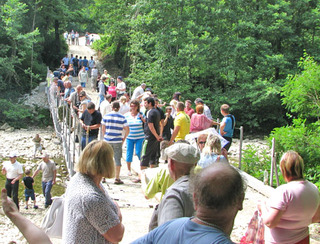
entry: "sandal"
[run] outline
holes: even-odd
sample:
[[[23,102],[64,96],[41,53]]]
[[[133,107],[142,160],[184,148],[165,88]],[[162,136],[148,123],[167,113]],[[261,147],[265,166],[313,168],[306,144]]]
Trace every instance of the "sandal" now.
[[[133,183],[141,183],[141,180],[139,178],[137,179],[132,180]]]
[[[115,179],[115,180],[114,184],[121,185],[119,184],[124,184],[124,182],[120,179]]]

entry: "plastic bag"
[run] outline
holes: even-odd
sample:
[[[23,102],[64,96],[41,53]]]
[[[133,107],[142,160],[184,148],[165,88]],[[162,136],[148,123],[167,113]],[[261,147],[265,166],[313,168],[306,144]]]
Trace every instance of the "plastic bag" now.
[[[265,243],[264,238],[264,224],[261,216],[258,211],[257,209],[254,213],[253,217],[251,219],[246,232],[245,236],[243,236],[240,242],[240,244],[263,244]]]

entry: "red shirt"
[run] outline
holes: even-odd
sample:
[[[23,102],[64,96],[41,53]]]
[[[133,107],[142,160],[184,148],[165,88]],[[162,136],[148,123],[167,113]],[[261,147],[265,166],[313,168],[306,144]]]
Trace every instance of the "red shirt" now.
[[[191,109],[185,108],[184,110],[187,115],[189,115],[190,119],[191,118],[193,113],[195,112],[194,109],[190,108]]]
[[[113,98],[114,97],[115,99],[116,95],[116,86],[109,86],[108,89],[108,94],[111,94]]]

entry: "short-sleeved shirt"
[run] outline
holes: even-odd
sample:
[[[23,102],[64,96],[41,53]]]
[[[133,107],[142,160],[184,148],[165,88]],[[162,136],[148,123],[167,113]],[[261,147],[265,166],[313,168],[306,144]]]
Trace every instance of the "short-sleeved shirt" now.
[[[195,112],[194,109],[190,108],[190,109],[185,108],[184,110],[189,117],[192,118],[193,113]]]
[[[11,161],[5,161],[3,164],[3,168],[5,168],[6,172],[6,178],[9,179],[13,179],[17,177],[21,174],[23,174],[23,169],[21,164],[17,161],[14,161],[16,162],[12,164]]]
[[[109,86],[108,89],[108,94],[112,95],[113,98],[116,98],[116,86]]]
[[[170,220],[182,217],[191,217],[194,213],[194,208],[193,203],[192,196],[189,191],[189,175],[181,177],[174,182],[167,190],[160,203],[158,207],[155,211],[150,222],[149,231],[157,227]]]
[[[168,168],[161,168],[154,177],[150,179],[144,193],[146,197],[151,198],[152,198],[159,192],[161,192],[162,193],[161,198],[161,200],[166,191],[174,182],[174,181],[170,176]]]
[[[138,98],[136,97],[138,97],[144,93],[144,89],[140,86],[136,88],[135,89],[131,98],[133,100]]]
[[[104,100],[105,101],[101,102],[100,107],[100,112],[102,116],[103,116],[112,111],[112,108],[110,103],[108,102],[110,101]]]
[[[202,130],[208,129],[212,124],[212,120],[208,119],[204,114],[193,114],[191,118],[190,132],[198,132]]]
[[[118,112],[113,111],[103,116],[101,123],[101,124],[105,126],[105,129],[104,140],[108,142],[109,143],[121,143],[122,141],[122,132],[124,127],[129,125],[128,124],[126,118],[121,114]]]
[[[119,82],[117,85],[117,88],[120,89],[126,89],[126,85],[125,82],[121,81],[123,82]],[[118,93],[122,94],[126,91],[118,91]]]
[[[113,202],[102,184],[100,184],[101,189],[97,186],[89,176],[77,172],[71,179],[70,183],[68,185],[66,193],[63,226],[63,243],[69,244],[78,243],[90,243],[101,244],[110,243],[103,236],[107,231],[120,223],[117,207]]]
[[[50,160],[49,161],[48,163],[47,163],[43,161],[38,165],[37,170],[42,170],[42,181],[45,182],[52,181],[54,176],[54,171],[56,171],[56,166],[54,162]]]
[[[228,137],[232,137],[233,136],[234,128],[235,124],[235,119],[233,115],[228,115],[230,116],[225,116],[222,121],[222,123],[225,123],[224,132],[226,132],[226,134],[222,136]],[[232,118],[234,122],[234,123],[232,123]],[[232,126],[233,125],[233,128]]]
[[[158,135],[159,135],[160,131],[160,124],[161,115],[159,111],[155,108],[150,109],[152,110],[147,111],[146,116],[146,122],[144,128],[145,138],[148,139],[156,139],[154,135],[152,133],[149,128],[148,123],[153,123],[155,129]]]
[[[142,139],[145,137],[143,127],[143,122],[140,117],[140,115],[144,117],[145,116],[141,113],[138,113],[137,116],[133,117],[131,114],[131,112],[129,112],[124,115],[127,121],[130,131],[128,136],[127,139],[135,140],[138,139]]]
[[[175,139],[175,141],[184,140],[186,135],[189,134],[190,130],[190,117],[183,111],[179,111],[176,116],[174,122],[174,126],[180,126],[180,129]]]
[[[34,178],[33,180],[33,178],[29,176],[25,176],[23,179],[24,184],[27,190],[28,189],[33,189]]]
[[[265,239],[266,243],[297,243],[309,235],[308,227],[319,205],[320,201],[319,191],[315,185],[307,181],[292,181],[277,188],[269,201],[269,207],[284,211],[284,212],[276,227],[271,229],[267,227],[265,229]]]
[[[92,125],[101,124],[101,122],[102,116],[100,112],[96,110],[91,114],[89,113],[87,109],[86,109],[82,115],[80,119],[84,122],[85,125]],[[89,136],[97,136],[99,132],[99,128],[95,129],[91,129],[89,132]],[[83,128],[83,133],[87,133],[86,132]]]
[[[87,71],[85,71],[81,70],[78,75],[79,75],[79,79],[80,77],[79,81],[82,82],[87,82],[88,78],[88,74]]]
[[[234,244],[230,239],[225,233],[218,229],[203,225],[198,224],[190,220],[190,218],[180,218],[168,222],[164,224],[150,232],[146,235],[132,242],[132,244],[146,244],[159,243],[174,244],[178,243],[189,244],[199,243],[222,244]]]
[[[202,152],[201,157],[197,164],[199,166],[202,168],[205,168],[218,161],[219,162],[224,163],[228,163],[228,160],[222,155],[218,155],[214,153],[208,154],[203,154]],[[219,161],[218,159],[219,156]]]

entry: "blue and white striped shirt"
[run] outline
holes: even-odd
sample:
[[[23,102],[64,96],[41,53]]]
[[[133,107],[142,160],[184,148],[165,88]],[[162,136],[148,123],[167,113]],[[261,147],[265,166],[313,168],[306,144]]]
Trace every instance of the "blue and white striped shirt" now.
[[[142,113],[139,113],[134,118],[131,114],[131,112],[129,112],[124,115],[128,123],[130,131],[128,136],[127,139],[131,139],[133,140],[138,139],[142,139],[145,137],[143,127],[143,122],[140,117],[140,114],[142,114],[143,117],[145,117]]]
[[[118,112],[112,111],[104,116],[101,122],[102,125],[105,125],[105,129],[104,140],[108,142],[109,143],[121,143],[122,141],[122,132],[124,127],[128,125],[127,121],[123,115]]]

